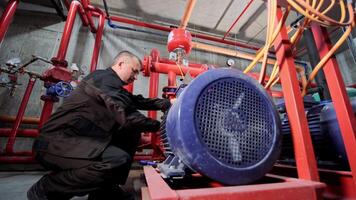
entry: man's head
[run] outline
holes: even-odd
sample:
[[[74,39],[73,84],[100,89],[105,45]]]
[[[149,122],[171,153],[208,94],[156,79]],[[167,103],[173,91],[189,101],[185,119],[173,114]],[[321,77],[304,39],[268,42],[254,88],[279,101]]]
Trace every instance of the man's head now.
[[[132,53],[128,51],[122,51],[116,56],[114,61],[111,67],[116,73],[120,78],[123,81],[128,84],[134,82],[134,80],[136,80],[138,75],[142,68],[142,64],[140,59],[135,55]]]

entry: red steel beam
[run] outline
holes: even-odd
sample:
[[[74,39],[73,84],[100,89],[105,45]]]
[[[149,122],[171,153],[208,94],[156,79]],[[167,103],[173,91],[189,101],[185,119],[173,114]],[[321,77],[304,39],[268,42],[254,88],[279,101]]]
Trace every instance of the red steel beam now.
[[[226,37],[232,29],[241,18],[247,10],[251,5],[254,0],[250,0],[248,4],[247,4],[243,10],[234,22],[225,34],[222,39],[223,40],[225,40]]]
[[[297,76],[297,72],[295,66],[291,48],[291,44],[289,40],[286,27],[283,26],[274,44],[275,49],[276,51],[277,61],[280,67],[280,76],[288,117],[290,121],[296,162],[299,178],[309,180],[318,181],[319,179],[316,162],[307,120],[305,115],[305,111]],[[278,6],[276,25],[281,19],[283,14],[282,9]]]
[[[355,135],[356,131],[356,123],[352,108],[348,97],[346,92],[346,88],[337,62],[335,57],[331,57],[325,65],[323,69],[330,92],[338,121],[342,135],[346,150],[349,163],[352,172],[355,188],[354,186],[354,190],[356,190],[356,139]],[[324,57],[330,50],[333,46],[328,36],[328,33],[326,29],[316,24],[312,24],[312,31],[315,39],[316,45],[319,51],[320,57]]]
[[[9,26],[12,21],[14,15],[17,7],[19,3],[19,0],[10,0],[7,4],[7,6],[1,17],[0,22],[0,45],[7,31]]]

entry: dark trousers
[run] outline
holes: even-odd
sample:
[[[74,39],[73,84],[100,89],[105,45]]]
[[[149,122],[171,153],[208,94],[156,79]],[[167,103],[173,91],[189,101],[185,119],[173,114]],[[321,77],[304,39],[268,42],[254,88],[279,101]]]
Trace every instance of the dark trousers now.
[[[101,157],[95,160],[65,158],[43,153],[37,153],[37,160],[47,169],[52,171],[40,179],[39,184],[41,184],[48,195],[60,195],[69,197],[76,196],[80,196],[99,189],[107,187],[114,184],[124,184],[128,175],[131,165],[131,156],[120,148],[111,145],[102,153]]]
[[[117,184],[124,185],[129,173],[134,155],[141,136],[141,133],[130,130],[122,130],[119,135],[113,135],[112,142],[99,157],[92,160],[72,158],[68,158],[52,155],[51,154],[38,152],[36,158],[46,169],[52,172],[44,176],[39,180],[38,184],[42,185],[46,192],[52,196],[59,196],[64,197],[58,199],[68,199],[74,196],[80,196],[106,188],[109,188],[113,185]]]

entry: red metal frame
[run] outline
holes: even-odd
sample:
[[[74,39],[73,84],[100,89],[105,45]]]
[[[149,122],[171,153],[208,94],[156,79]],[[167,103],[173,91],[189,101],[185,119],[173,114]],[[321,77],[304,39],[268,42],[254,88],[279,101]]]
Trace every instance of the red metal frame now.
[[[7,6],[2,15],[0,21],[0,45],[7,31],[9,26],[12,21],[14,15],[17,7],[19,3],[19,0],[10,0],[7,4]]]
[[[287,110],[288,116],[291,126],[292,134],[296,163],[298,171],[298,177],[303,179],[317,181],[319,180],[316,163],[307,120],[305,114],[304,106],[299,85],[298,83],[297,74],[292,55],[291,45],[288,38],[286,26],[283,26],[274,44],[278,63],[280,67],[280,77]],[[283,14],[282,9],[278,6],[276,25],[281,19]]]
[[[348,97],[346,92],[346,88],[337,62],[335,57],[331,57],[325,65],[323,69],[325,76],[330,92],[338,121],[342,135],[349,163],[353,177],[355,186],[354,188],[356,192],[356,139],[355,135],[356,131],[356,123],[353,111]],[[328,33],[326,29],[319,26],[320,25],[312,24],[312,30],[319,53],[321,58],[325,56],[329,52],[332,47],[332,44],[328,36]]]
[[[286,177],[267,174],[266,177],[277,180],[275,183],[264,183],[241,186],[225,186],[223,187],[219,184],[215,187],[192,189],[172,190],[156,171],[155,169],[149,166],[144,166],[144,172],[147,183],[147,189],[142,190],[142,199],[146,200],[150,199],[155,200],[173,200],[184,199],[189,200],[212,199],[216,200],[235,199],[241,199],[258,200],[265,199],[286,200],[284,199],[292,200],[309,199],[307,200],[317,199],[321,199],[322,190],[326,186],[323,183]]]

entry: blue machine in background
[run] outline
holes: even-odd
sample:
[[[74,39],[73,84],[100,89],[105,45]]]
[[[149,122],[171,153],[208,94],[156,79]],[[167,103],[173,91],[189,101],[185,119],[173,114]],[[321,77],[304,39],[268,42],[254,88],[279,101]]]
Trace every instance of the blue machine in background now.
[[[304,104],[310,132],[317,161],[319,165],[324,168],[331,168],[348,169],[348,161],[336,115],[334,107],[331,101],[326,101],[318,102],[307,96],[304,100]],[[280,160],[283,162],[294,163],[294,153],[290,126],[284,103],[280,102],[277,106],[281,113],[283,141],[282,151]],[[356,97],[350,99],[350,100],[354,113],[356,113]]]
[[[253,79],[236,70],[220,68],[208,71],[200,75],[185,87],[177,90],[177,99],[163,121],[161,136],[166,150],[167,158],[163,163],[158,165],[162,176],[169,179],[182,178],[192,172],[197,172],[216,181],[229,185],[234,185],[251,183],[263,177],[272,167],[279,156],[281,144],[281,126],[279,116],[270,97],[262,86]]]

